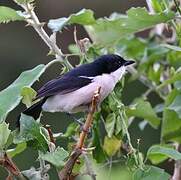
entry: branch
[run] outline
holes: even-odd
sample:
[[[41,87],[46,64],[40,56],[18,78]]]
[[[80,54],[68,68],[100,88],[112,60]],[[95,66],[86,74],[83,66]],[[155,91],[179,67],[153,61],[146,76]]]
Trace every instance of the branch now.
[[[82,131],[80,135],[79,139],[74,150],[69,158],[66,163],[62,170],[59,173],[59,179],[62,180],[69,180],[71,176],[72,170],[76,161],[81,154],[82,154],[82,150],[84,143],[86,137],[88,132],[89,132],[89,128],[90,128],[93,121],[93,117],[94,113],[96,110],[100,94],[101,87],[97,87],[99,88],[96,90],[92,99],[92,101],[91,105],[90,110],[87,116],[86,121],[82,129]]]
[[[9,176],[7,177],[11,177],[12,175],[22,180],[25,180],[24,176],[23,176],[18,168],[14,163],[10,157],[8,157],[6,153],[3,153],[3,155],[0,159],[0,165],[4,167],[9,173]]]
[[[53,41],[51,38],[46,32],[43,27],[44,23],[40,23],[40,22],[34,11],[34,7],[29,3],[26,4],[19,4],[26,12],[30,17],[26,18],[27,23],[32,26],[42,39],[45,43],[55,55],[57,59],[59,59],[61,63],[67,67],[68,69],[72,69],[72,65],[67,61],[64,61],[63,56],[64,56],[61,50],[57,45],[54,39]]]

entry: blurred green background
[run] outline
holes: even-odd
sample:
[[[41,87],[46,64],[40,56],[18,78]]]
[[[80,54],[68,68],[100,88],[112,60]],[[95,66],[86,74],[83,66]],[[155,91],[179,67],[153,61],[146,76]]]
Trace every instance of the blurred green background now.
[[[22,71],[33,68],[38,64],[44,63],[46,64],[53,58],[47,55],[49,49],[41,39],[31,27],[26,27],[24,22],[14,22],[7,24],[0,24],[0,90],[4,89],[18,77]],[[96,1],[80,0],[73,1],[69,0],[45,0],[39,1],[37,0],[37,5],[36,12],[41,21],[46,23],[49,19],[67,16],[72,13],[77,12],[81,9],[84,8],[92,9],[95,13],[96,18],[110,15],[113,12],[125,13],[125,11],[131,7],[146,6],[145,1],[141,0],[116,0],[110,1],[98,0]],[[141,139],[141,144],[140,149],[144,154],[149,146],[159,142],[159,131],[154,130],[148,124],[142,132],[138,127],[139,121],[135,120],[131,125],[129,129],[132,137],[133,145],[136,145],[137,139]],[[59,113],[49,114],[51,113],[44,113],[42,120],[42,122],[51,125],[53,132],[57,132],[61,131],[64,132],[67,126],[71,121],[66,115]],[[36,161],[37,155],[32,149],[29,149],[19,155],[14,159],[18,167],[22,170],[29,169],[32,164],[36,166],[39,163]],[[141,84],[137,82],[131,82],[123,89],[123,100],[126,105],[131,102],[133,98],[139,96],[144,91],[145,87]],[[58,43],[64,53],[68,53],[67,46],[73,42],[73,26],[68,26],[61,35],[58,35]],[[60,66],[55,65],[50,68],[33,87],[36,91],[43,83],[60,74],[61,70]],[[110,176],[110,179],[119,180],[123,180],[130,179],[131,175],[126,171],[117,165]],[[21,105],[9,114],[8,120],[11,130],[15,128],[16,117],[25,106]],[[20,8],[10,0],[0,0],[0,6],[8,6],[18,10]],[[78,25],[77,30],[79,39],[87,37],[85,30]],[[100,175],[99,179],[104,179],[109,178],[105,170],[101,169],[102,175]],[[6,173],[0,166],[0,180],[5,179]],[[152,94],[152,105],[159,101],[158,97]],[[51,179],[58,179],[52,174],[56,174],[54,170],[51,170]],[[66,142],[58,141],[57,143],[64,146]],[[77,62],[75,58],[70,60],[74,64]],[[147,33],[143,32],[139,36],[146,36]],[[47,32],[51,32],[46,28]]]

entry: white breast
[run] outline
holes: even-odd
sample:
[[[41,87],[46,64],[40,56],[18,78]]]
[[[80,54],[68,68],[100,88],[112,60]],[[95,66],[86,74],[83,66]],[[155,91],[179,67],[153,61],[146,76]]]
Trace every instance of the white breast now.
[[[44,111],[55,112],[60,112],[58,111],[65,112],[71,112],[69,113],[80,111],[87,110],[88,106],[89,102],[90,103],[94,93],[97,89],[99,87],[101,87],[100,98],[100,102],[102,102],[114,88],[116,84],[121,78],[125,72],[125,67],[122,67],[110,74],[104,74],[100,76],[98,76],[92,80],[92,83],[77,90],[63,95],[58,94],[47,99],[42,108]]]

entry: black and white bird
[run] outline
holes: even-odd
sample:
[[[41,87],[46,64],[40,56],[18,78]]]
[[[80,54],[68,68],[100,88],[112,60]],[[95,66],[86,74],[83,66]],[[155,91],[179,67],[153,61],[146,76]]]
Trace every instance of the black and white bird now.
[[[31,116],[35,119],[38,119],[42,111],[51,112],[59,112],[74,113],[84,111],[88,111],[94,93],[97,88],[101,87],[100,95],[100,99],[99,103],[101,103],[111,92],[114,88],[116,84],[121,78],[125,72],[127,66],[133,64],[135,61],[128,61],[117,55],[111,54],[101,56],[91,63],[82,65],[73,69],[67,73],[52,80],[48,82],[42,87],[38,91],[36,99],[41,99],[23,112],[23,113],[27,115]]]

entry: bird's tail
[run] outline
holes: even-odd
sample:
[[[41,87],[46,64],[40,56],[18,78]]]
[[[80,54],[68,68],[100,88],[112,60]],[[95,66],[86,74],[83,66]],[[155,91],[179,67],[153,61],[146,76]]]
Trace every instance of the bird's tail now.
[[[42,106],[45,102],[47,98],[43,98],[43,99],[34,104],[22,112],[24,114],[30,116],[32,116],[35,120],[38,119],[42,110]],[[19,114],[17,121],[17,126],[20,127],[20,116]]]

